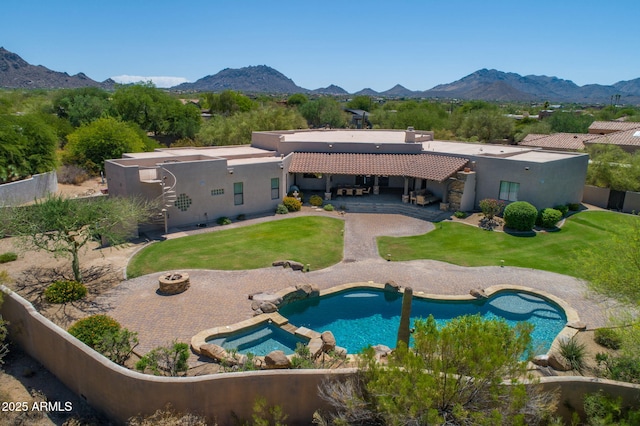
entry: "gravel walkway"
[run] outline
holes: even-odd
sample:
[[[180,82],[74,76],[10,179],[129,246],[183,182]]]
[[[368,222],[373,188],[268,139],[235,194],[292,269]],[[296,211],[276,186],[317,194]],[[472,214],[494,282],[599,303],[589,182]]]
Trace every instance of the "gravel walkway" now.
[[[392,280],[403,286],[412,286],[414,290],[437,294],[467,294],[471,288],[483,288],[499,284],[521,285],[549,292],[564,300],[577,310],[582,320],[591,328],[605,325],[613,304],[609,301],[589,297],[584,283],[575,278],[554,273],[530,269],[497,266],[468,268],[430,260],[419,260],[404,262],[389,262],[378,256],[375,237],[381,235],[399,236],[424,234],[435,228],[432,223],[399,215],[361,214],[351,213],[343,216],[345,223],[345,245],[343,261],[329,268],[303,273],[277,267],[239,271],[190,270],[191,288],[180,295],[163,296],[156,293],[159,273],[128,280],[97,300],[98,305],[130,330],[138,332],[140,344],[136,352],[145,353],[154,347],[168,343],[175,339],[188,343],[193,336],[204,329],[232,324],[253,317],[247,295],[262,291],[274,292],[282,288],[302,283],[312,283],[323,289],[350,282],[372,282],[383,283]],[[279,218],[279,216],[244,221],[240,226]],[[173,234],[173,237],[219,229],[212,228]],[[302,214],[327,214],[323,212],[308,211]]]

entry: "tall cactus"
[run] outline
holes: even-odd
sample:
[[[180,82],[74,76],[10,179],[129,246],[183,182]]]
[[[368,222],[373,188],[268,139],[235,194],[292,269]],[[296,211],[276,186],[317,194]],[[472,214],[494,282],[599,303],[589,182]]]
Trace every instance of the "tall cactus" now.
[[[403,295],[401,315],[399,329],[398,331],[396,347],[400,347],[400,342],[404,342],[404,343],[408,348],[410,336],[410,322],[411,306],[413,291],[411,287],[406,287]]]

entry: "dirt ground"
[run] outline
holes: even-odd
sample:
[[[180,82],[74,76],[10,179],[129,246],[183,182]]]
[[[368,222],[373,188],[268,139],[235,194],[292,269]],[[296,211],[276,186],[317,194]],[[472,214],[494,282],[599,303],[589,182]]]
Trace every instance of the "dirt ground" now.
[[[45,368],[32,358],[14,346],[10,346],[10,351],[0,372],[0,426],[9,425],[35,425],[40,426],[70,424],[109,424],[108,420],[103,417],[72,392]],[[129,256],[139,247],[132,245],[119,249],[109,248],[100,248],[95,245],[82,254],[82,267],[93,267],[101,271],[107,271],[107,277],[89,287],[90,297],[117,283],[122,278]],[[64,270],[69,268],[70,260],[66,258],[54,258],[51,254],[43,252],[23,252],[12,238],[0,239],[0,253],[13,252],[18,254],[18,260],[0,265],[0,272],[6,271],[12,280],[19,280],[25,272],[35,267],[45,270],[59,269]],[[71,197],[83,197],[98,194],[103,186],[99,178],[87,181],[80,185],[59,185],[59,193]],[[64,311],[51,306],[40,311],[59,325],[65,327],[83,315],[81,311],[73,307],[66,307]],[[41,401],[60,402],[60,410],[37,410]],[[15,281],[7,286],[15,289]],[[34,295],[31,299],[37,305],[37,299]],[[19,411],[26,404],[27,411]]]
[[[0,426],[9,425],[34,425],[91,424],[110,424],[36,361],[15,347],[11,347],[0,375],[0,403],[3,409],[0,413]],[[90,298],[115,285],[121,280],[128,260],[132,253],[139,248],[139,245],[131,244],[121,249],[92,247],[82,254],[82,267],[93,267],[107,274],[93,284],[89,283]],[[0,239],[0,253],[12,251],[18,254],[18,260],[0,265],[0,272],[6,271],[13,280],[19,280],[24,274],[35,266],[44,270],[69,268],[70,260],[63,258],[56,259],[52,255],[42,252],[23,252],[15,245],[16,241],[9,239]],[[63,310],[43,304],[40,308],[43,314],[64,328],[84,315],[79,307],[67,307]],[[81,185],[59,185],[59,193],[72,197],[79,197],[97,195],[104,186],[99,178],[87,181]],[[586,346],[588,368],[595,368],[595,354],[606,350],[593,341],[593,331],[579,332],[576,338]],[[64,409],[66,402],[70,403],[71,411],[43,411],[34,409],[40,401],[61,402]],[[477,227],[481,219],[480,215],[475,214],[463,219],[454,219]],[[494,228],[495,231],[502,231],[502,222],[500,218]],[[26,402],[27,411],[16,411],[16,407],[23,407]],[[33,294],[30,299],[37,306],[38,298]],[[16,288],[14,283],[8,287]]]

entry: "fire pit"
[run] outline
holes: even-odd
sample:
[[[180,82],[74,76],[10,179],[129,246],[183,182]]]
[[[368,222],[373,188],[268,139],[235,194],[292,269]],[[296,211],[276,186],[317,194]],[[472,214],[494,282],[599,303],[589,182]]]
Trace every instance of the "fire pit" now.
[[[187,290],[190,284],[189,276],[188,273],[182,272],[171,272],[163,274],[159,278],[159,292],[169,295],[178,294],[183,292]]]

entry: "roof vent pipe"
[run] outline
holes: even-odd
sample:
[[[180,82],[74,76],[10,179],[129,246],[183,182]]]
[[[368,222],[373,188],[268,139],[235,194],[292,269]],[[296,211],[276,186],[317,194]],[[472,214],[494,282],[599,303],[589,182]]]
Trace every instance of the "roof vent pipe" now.
[[[405,142],[408,143],[415,143],[415,132],[414,127],[410,126],[411,127],[408,127],[405,133]]]

